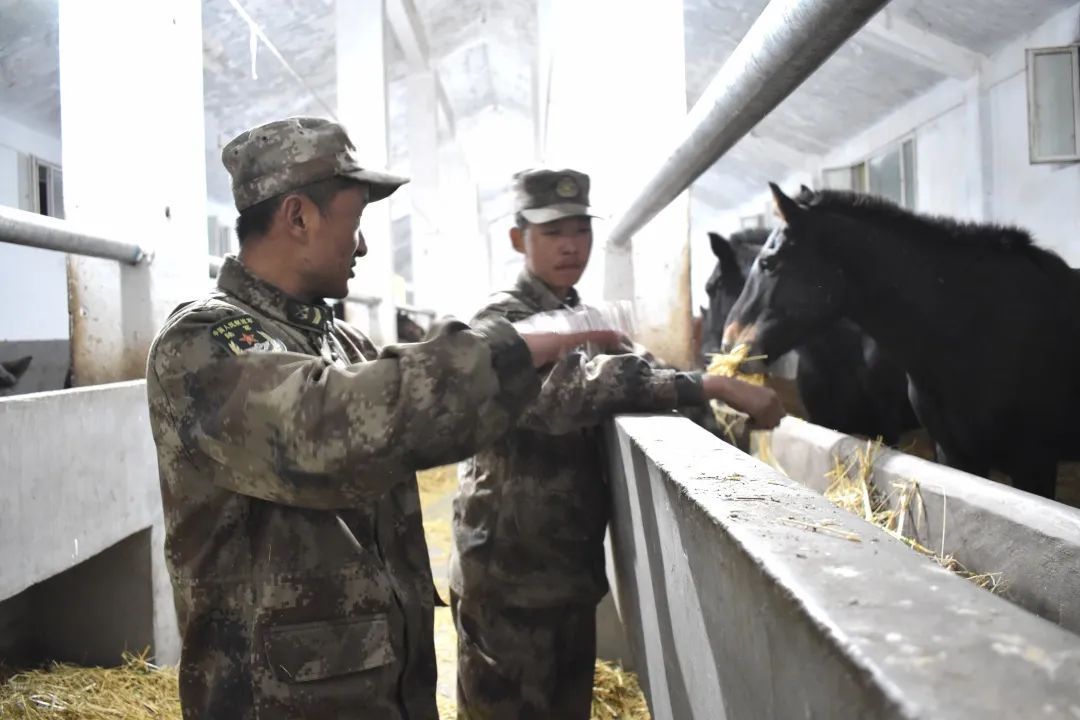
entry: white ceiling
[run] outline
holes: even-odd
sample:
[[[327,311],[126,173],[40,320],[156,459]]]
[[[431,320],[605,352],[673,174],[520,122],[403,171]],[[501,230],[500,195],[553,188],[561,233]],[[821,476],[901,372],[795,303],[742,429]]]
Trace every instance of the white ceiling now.
[[[532,130],[532,77],[537,31],[535,0],[414,0],[465,154],[481,187],[481,198],[493,213],[504,209],[503,180],[529,157]],[[335,106],[334,0],[239,0],[303,81],[299,82],[261,43],[253,63],[249,27],[227,0],[202,0],[208,179],[210,198],[228,202],[228,185],[217,156],[220,146],[241,129],[282,115],[328,114]],[[946,75],[858,35],[755,129],[753,138],[739,144],[694,185],[697,200],[720,210],[760,191],[765,182],[783,177],[802,154],[819,155],[940,81]],[[56,0],[0,0],[0,107],[16,121],[51,134],[59,134],[58,30]],[[973,52],[989,54],[1020,33],[1035,26],[1076,0],[893,0],[889,11],[915,28]],[[685,0],[687,104],[692,105],[768,0]],[[391,33],[388,56],[391,161],[400,165],[408,155],[406,74],[409,68]],[[481,147],[495,138],[527,151],[506,155],[502,162],[478,159]]]

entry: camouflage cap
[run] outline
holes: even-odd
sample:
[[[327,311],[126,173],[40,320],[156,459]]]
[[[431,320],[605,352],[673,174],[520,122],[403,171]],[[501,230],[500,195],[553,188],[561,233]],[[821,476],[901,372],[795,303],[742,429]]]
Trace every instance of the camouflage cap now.
[[[342,125],[321,118],[297,117],[268,123],[242,132],[225,146],[222,152],[222,160],[231,177],[235,204],[239,212],[263,201],[313,183],[337,176],[351,177],[369,184],[369,202],[384,199],[409,180],[380,171],[363,168],[356,157],[356,149]]]
[[[590,180],[588,175],[574,170],[529,169],[516,173],[513,178],[513,189],[515,197],[515,212],[521,214],[529,223],[540,224],[568,217],[583,216],[598,217],[589,206],[589,194]]]

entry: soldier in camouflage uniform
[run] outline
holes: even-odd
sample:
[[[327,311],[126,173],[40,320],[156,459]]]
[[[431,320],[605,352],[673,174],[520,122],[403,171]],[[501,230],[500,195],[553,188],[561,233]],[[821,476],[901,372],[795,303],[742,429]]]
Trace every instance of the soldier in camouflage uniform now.
[[[166,551],[182,639],[180,690],[184,718],[427,720],[436,718],[432,610],[435,597],[421,521],[415,469],[461,460],[501,434],[540,389],[533,365],[558,357],[558,345],[582,340],[518,335],[506,321],[442,324],[427,342],[376,349],[361,333],[334,318],[322,298],[346,296],[353,262],[367,251],[357,225],[365,204],[386,198],[405,180],[362,168],[341,125],[318,119],[298,118],[267,124],[241,134],[224,148],[223,160],[232,177],[241,243],[240,258],[226,258],[213,293],[176,309],[152,345],[147,368],[148,401],[157,449],[167,534]]]
[[[462,465],[461,483],[454,507],[455,552],[451,564],[451,600],[458,632],[458,716],[472,720],[535,719],[584,720],[589,718],[595,657],[595,607],[608,590],[603,542],[611,507],[597,425],[618,412],[663,411],[720,399],[749,413],[762,426],[773,427],[784,413],[774,392],[727,378],[710,377],[658,367],[649,357],[631,353],[588,357],[582,352],[574,352],[541,370],[544,387],[510,434]],[[500,293],[475,317],[477,322],[504,319],[515,323],[537,313],[580,306],[574,286],[586,267],[592,240],[588,176],[571,170],[532,170],[514,176],[517,216],[510,236],[515,248],[526,255],[526,266],[513,289]]]

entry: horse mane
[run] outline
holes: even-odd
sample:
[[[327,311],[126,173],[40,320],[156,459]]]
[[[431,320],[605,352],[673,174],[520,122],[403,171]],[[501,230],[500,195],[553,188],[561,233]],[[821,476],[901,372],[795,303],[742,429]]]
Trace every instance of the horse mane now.
[[[880,223],[899,233],[925,238],[933,241],[1020,254],[1040,264],[1049,264],[1067,268],[1065,262],[1054,252],[1036,245],[1029,232],[1014,226],[964,221],[942,216],[915,213],[879,196],[839,190],[817,190],[800,193],[796,201],[813,209],[836,213],[852,219]]]

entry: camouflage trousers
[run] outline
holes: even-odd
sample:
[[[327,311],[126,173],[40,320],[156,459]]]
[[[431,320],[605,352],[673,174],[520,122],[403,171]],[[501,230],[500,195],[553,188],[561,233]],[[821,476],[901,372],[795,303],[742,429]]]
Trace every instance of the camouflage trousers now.
[[[590,716],[596,648],[596,610],[594,604],[543,608],[504,607],[473,601],[451,594],[451,606],[458,635],[458,661],[457,694],[459,720],[587,720]]]

